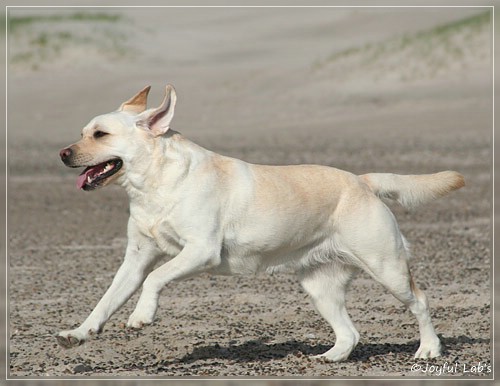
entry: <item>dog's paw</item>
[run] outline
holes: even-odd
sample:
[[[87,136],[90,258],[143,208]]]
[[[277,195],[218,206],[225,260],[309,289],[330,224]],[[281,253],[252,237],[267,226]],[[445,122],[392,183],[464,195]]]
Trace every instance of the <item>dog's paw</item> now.
[[[319,359],[326,362],[340,362],[346,360],[354,349],[359,340],[359,335],[356,330],[356,333],[352,335],[352,339],[340,341],[336,342],[334,346],[329,350],[322,354],[313,356],[314,359]]]
[[[133,312],[129,318],[128,322],[127,323],[127,327],[136,329],[140,329],[147,325],[151,324],[153,322],[153,318],[146,315],[141,314],[134,312]]]
[[[338,362],[346,360],[349,355],[349,352],[345,353],[330,353],[326,353],[312,356],[312,358],[316,360],[320,360],[326,362]]]
[[[56,337],[58,344],[64,348],[70,348],[78,346],[84,343],[87,337],[83,334],[76,330],[69,331],[63,331],[59,333]]]
[[[424,359],[433,358],[441,356],[441,345],[439,341],[435,343],[428,345],[421,344],[414,357],[417,359]]]

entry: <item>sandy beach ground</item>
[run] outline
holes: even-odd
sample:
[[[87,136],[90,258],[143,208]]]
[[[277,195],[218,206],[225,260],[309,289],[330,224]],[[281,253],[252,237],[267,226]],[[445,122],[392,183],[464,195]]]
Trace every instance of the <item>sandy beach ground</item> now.
[[[354,8],[289,8],[27,9],[9,10],[8,57],[8,378],[117,377],[303,377],[307,378],[376,377],[492,377],[492,283],[492,86],[490,17],[485,9],[465,8],[440,9]],[[65,350],[58,346],[53,334],[80,324],[104,293],[122,259],[126,244],[127,196],[118,186],[89,193],[76,190],[76,171],[63,166],[57,151],[79,138],[81,128],[95,115],[111,111],[146,85],[151,85],[150,106],[159,104],[166,83],[174,83],[179,96],[173,128],[200,145],[220,153],[255,163],[276,164],[314,163],[333,166],[359,174],[373,171],[412,174],[452,169],[463,173],[467,187],[411,213],[393,206],[403,232],[412,245],[412,273],[428,296],[435,326],[444,346],[443,357],[431,360],[413,360],[418,344],[418,327],[410,312],[375,282],[362,273],[353,281],[348,298],[348,311],[362,338],[346,363],[327,363],[309,358],[331,347],[336,337],[325,321],[318,315],[293,274],[232,277],[201,276],[167,286],[163,292],[155,323],[137,332],[123,327],[137,300],[137,293],[108,323],[101,334],[78,348]]]

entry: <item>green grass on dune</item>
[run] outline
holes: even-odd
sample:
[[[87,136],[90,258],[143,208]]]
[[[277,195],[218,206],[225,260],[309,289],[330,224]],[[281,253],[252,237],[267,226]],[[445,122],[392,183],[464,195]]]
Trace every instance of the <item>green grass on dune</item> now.
[[[356,55],[362,55],[365,62],[374,62],[384,55],[407,49],[411,49],[421,54],[426,55],[437,46],[441,46],[449,53],[455,56],[459,56],[462,54],[461,47],[453,42],[453,37],[459,34],[464,34],[466,39],[473,37],[484,28],[490,27],[491,19],[491,11],[487,11],[469,17],[434,27],[430,29],[410,34],[405,34],[399,37],[376,43],[369,43],[362,46],[352,47],[332,54],[323,61],[316,63],[316,68],[321,68],[333,62]]]

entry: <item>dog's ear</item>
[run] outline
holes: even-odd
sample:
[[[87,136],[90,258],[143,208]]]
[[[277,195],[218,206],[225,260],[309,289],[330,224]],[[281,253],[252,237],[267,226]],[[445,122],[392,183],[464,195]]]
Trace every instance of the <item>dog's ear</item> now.
[[[118,111],[126,111],[135,113],[139,114],[145,111],[147,106],[147,99],[151,86],[147,86],[130,99],[120,105]]]
[[[165,96],[160,106],[156,109],[148,110],[141,114],[140,123],[141,126],[145,126],[150,129],[154,136],[159,136],[165,134],[169,130],[170,124],[174,115],[174,111],[176,102],[176,93],[174,87],[170,85],[166,86]]]

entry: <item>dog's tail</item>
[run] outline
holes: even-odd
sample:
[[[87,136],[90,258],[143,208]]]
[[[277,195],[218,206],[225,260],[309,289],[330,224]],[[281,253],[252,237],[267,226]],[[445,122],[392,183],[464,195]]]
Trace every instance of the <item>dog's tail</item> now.
[[[454,171],[444,171],[435,174],[417,175],[401,175],[386,173],[370,173],[359,176],[370,188],[376,195],[382,199],[388,199],[397,201],[404,207],[410,209],[414,208],[419,205],[465,186],[464,176]]]

